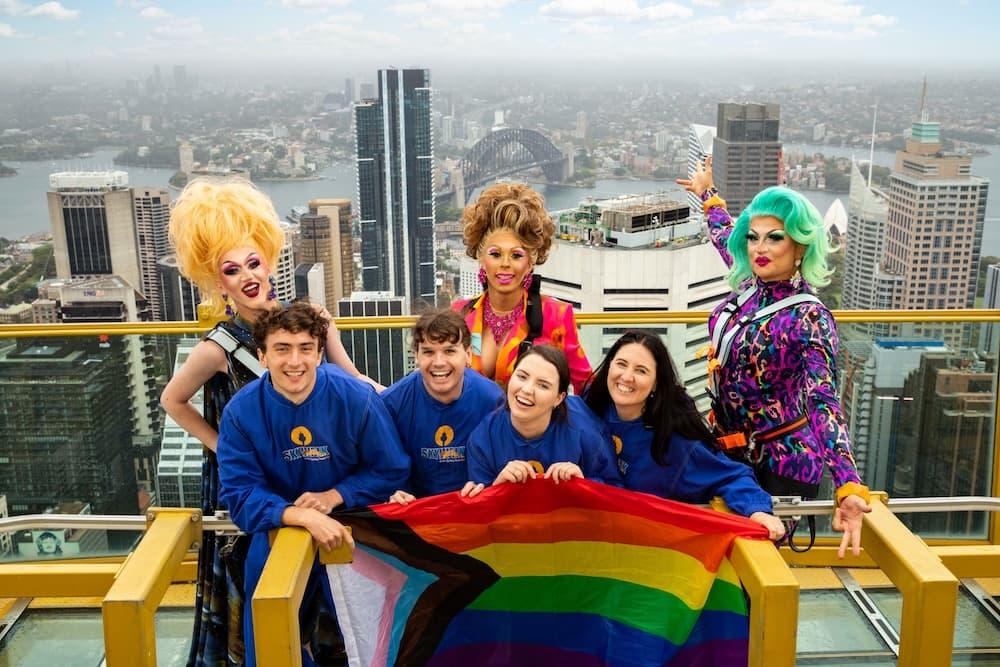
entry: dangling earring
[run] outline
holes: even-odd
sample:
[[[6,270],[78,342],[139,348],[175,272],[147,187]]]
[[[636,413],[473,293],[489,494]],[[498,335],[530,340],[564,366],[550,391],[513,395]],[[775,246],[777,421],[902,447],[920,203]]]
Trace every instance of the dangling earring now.
[[[222,294],[222,297],[225,303],[225,313],[227,317],[232,318],[236,316],[236,311],[232,307],[229,302],[227,294]]]
[[[533,272],[529,272],[522,278],[522,286],[525,291],[529,290],[533,282]]]
[[[484,267],[481,266],[478,273],[478,281],[484,289],[487,287],[487,275]]]
[[[796,282],[801,281],[801,277],[800,268],[802,261],[801,259],[795,259],[795,271],[791,279]]]
[[[270,289],[267,295],[267,300],[275,300],[277,296],[276,285],[276,281],[273,275],[269,275],[268,280],[270,287]]]

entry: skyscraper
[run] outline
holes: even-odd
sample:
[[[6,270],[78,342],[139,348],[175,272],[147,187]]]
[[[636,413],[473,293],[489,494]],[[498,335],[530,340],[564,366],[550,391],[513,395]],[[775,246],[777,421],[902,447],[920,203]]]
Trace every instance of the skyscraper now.
[[[164,319],[168,321],[194,321],[198,319],[197,307],[200,299],[197,288],[189,281],[180,274],[175,253],[159,259],[158,268],[164,315]]]
[[[351,294],[354,287],[354,269],[351,228],[351,201],[347,199],[314,199],[309,202],[309,213],[302,215],[299,222],[300,238],[298,259],[299,263],[322,264],[325,284],[325,303],[332,307],[342,298]]]
[[[13,514],[37,513],[63,501],[78,500],[91,504],[97,513],[134,513],[138,510],[136,480],[133,471],[132,418],[128,386],[121,378],[126,355],[125,339],[72,338],[48,339],[43,341],[24,340],[0,352],[0,415],[4,436],[0,443],[0,488],[5,490]]]
[[[417,301],[435,304],[435,291],[433,159],[430,74],[426,69],[385,69],[378,73],[378,99],[365,101],[355,106],[358,191],[362,253],[362,279],[364,290],[387,292],[403,298],[408,308]]]
[[[407,337],[402,329],[357,329],[341,332],[341,338],[348,355],[361,372],[387,386],[399,380],[412,369],[411,357],[405,341]],[[337,304],[337,317],[386,317],[405,315],[405,305],[403,298],[384,292],[355,292],[348,298],[341,299]]]
[[[849,196],[847,238],[844,263],[844,277],[841,306],[845,309],[858,309],[863,310],[892,308],[886,298],[894,290],[895,277],[883,274],[881,266],[884,253],[888,207],[884,192],[869,187],[856,164],[852,164]]]
[[[890,174],[884,262],[885,271],[899,277],[899,285],[892,297],[892,307],[900,309],[954,309],[974,306],[989,180],[971,175],[972,161],[970,156],[942,151],[939,123],[929,121],[926,105],[926,83],[925,94],[921,102],[920,119],[914,123],[905,150],[897,151],[895,167]]]
[[[712,245],[704,242],[704,227],[690,219],[688,202],[672,200],[667,196],[645,195],[584,202],[576,211],[564,213],[558,220],[558,237],[546,263],[535,269],[542,278],[542,293],[570,302],[576,309],[588,312],[670,311],[712,308],[728,294],[730,289],[725,279],[727,269]],[[678,377],[701,410],[707,412],[710,404],[706,394],[707,366],[705,359],[697,359],[694,353],[708,342],[707,324],[648,327],[660,335],[677,363]],[[627,326],[588,326],[580,328],[580,339],[592,365],[596,365]],[[474,262],[463,265],[463,274],[473,276]]]
[[[63,278],[109,275],[118,275],[137,289],[141,289],[142,283],[137,248],[132,196],[128,186],[128,173],[120,171],[106,172],[67,172],[51,174],[49,179],[51,189],[47,194],[57,276]]]
[[[716,127],[697,124],[690,124],[688,138],[688,173],[691,174],[699,164],[703,164],[706,157],[712,155],[714,139],[716,135]],[[701,223],[704,219],[702,200],[692,192],[688,192],[687,197],[691,213],[691,221]]]
[[[756,194],[767,187],[781,184],[783,180],[782,157],[782,145],[779,139],[780,107],[776,104],[738,103],[719,103],[717,125],[713,151],[714,180],[733,217],[738,216]]]
[[[135,285],[147,299],[154,320],[167,320],[161,289],[158,261],[170,253],[170,245],[168,235],[168,227],[170,211],[170,195],[168,190],[163,188],[142,188],[134,187],[132,193],[136,236],[139,261],[141,285]]]

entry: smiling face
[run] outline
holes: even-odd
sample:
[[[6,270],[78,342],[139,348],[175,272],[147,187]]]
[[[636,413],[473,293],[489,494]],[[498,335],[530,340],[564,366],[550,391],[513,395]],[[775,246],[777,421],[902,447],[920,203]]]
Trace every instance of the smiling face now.
[[[469,360],[469,349],[463,347],[460,341],[452,342],[448,341],[436,342],[426,340],[419,343],[416,352],[416,361],[426,389],[431,396],[440,402],[447,404],[457,400],[462,392],[464,372]]]
[[[507,396],[512,419],[526,423],[547,423],[551,418],[552,412],[566,398],[566,393],[559,390],[559,372],[556,366],[537,354],[529,354],[521,360],[508,383]]]
[[[251,321],[255,320],[259,315],[273,307],[277,302],[267,298],[270,287],[268,280],[269,268],[257,249],[246,246],[231,250],[221,258],[218,277],[218,286],[221,293],[227,296],[241,316]]]
[[[627,343],[620,348],[610,363],[607,382],[609,394],[620,418],[627,421],[635,420],[642,414],[646,401],[656,384],[657,364],[652,354],[644,345],[637,343]]]
[[[517,235],[507,229],[500,229],[486,237],[479,260],[486,272],[488,288],[494,294],[508,294],[522,289],[522,280],[532,267],[531,255]]]
[[[278,329],[268,334],[263,347],[259,352],[261,364],[269,371],[271,382],[276,391],[294,404],[300,404],[309,396],[316,382],[317,368],[321,361],[322,349],[318,340],[308,331],[293,333],[283,329]]]
[[[765,282],[790,279],[796,272],[796,260],[800,260],[804,252],[804,248],[793,240],[788,234],[782,221],[772,216],[761,216],[752,219],[747,234],[747,250],[753,274]]]

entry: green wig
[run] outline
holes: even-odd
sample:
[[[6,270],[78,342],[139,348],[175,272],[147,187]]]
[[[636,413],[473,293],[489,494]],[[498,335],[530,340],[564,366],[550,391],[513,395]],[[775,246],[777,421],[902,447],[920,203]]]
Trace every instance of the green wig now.
[[[829,251],[829,245],[823,219],[813,204],[800,194],[786,187],[775,186],[766,189],[757,194],[736,221],[727,243],[728,249],[734,260],[728,276],[729,283],[735,289],[752,274],[748,252],[747,237],[752,219],[764,216],[771,216],[783,222],[785,230],[794,241],[806,249],[799,269],[804,280],[814,288],[822,287],[828,284],[831,271],[827,266],[826,257]]]

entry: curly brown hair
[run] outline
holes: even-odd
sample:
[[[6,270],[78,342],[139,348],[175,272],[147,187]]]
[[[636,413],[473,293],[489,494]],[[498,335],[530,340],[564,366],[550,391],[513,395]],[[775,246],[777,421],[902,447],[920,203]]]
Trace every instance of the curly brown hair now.
[[[474,259],[478,259],[487,236],[500,229],[506,229],[515,234],[531,255],[533,264],[540,265],[546,261],[555,231],[555,225],[546,210],[543,197],[528,185],[517,183],[499,183],[486,188],[475,203],[467,206],[463,211],[464,237],[467,255]]]
[[[253,327],[253,338],[259,349],[266,351],[266,339],[271,333],[281,330],[291,333],[308,332],[317,342],[321,350],[326,340],[329,324],[316,308],[305,302],[296,302],[288,306],[269,311],[258,318]]]

